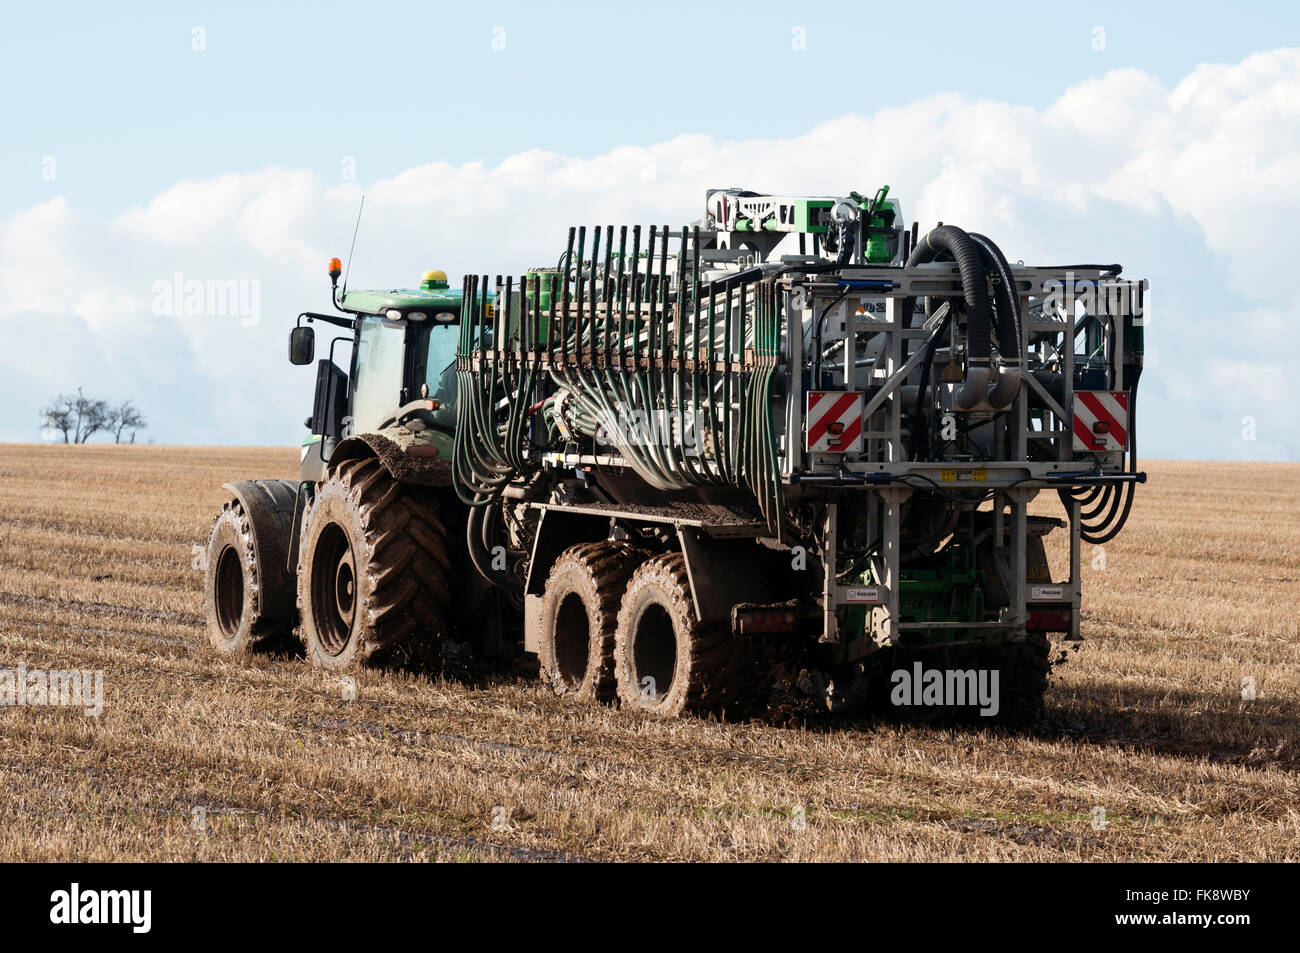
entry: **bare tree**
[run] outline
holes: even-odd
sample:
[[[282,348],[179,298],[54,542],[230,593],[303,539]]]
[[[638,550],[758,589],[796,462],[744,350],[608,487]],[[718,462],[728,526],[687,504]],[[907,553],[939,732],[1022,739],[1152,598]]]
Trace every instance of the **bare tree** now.
[[[49,405],[41,410],[43,428],[61,433],[64,443],[84,444],[95,434],[101,432],[113,432],[117,435],[144,425],[144,419],[128,400],[114,411],[105,400],[86,397],[80,387],[75,396],[61,394]],[[119,428],[114,415],[129,406],[133,421]]]
[[[119,444],[123,442],[123,436],[129,434],[129,443],[134,444],[137,431],[143,429],[147,424],[146,418],[134,405],[132,401],[128,399],[116,406],[109,409],[107,413],[107,429],[114,434],[114,442]]]
[[[78,388],[78,394],[75,402],[76,420],[75,442],[85,444],[92,435],[108,428],[109,405],[106,400],[89,398],[83,395],[81,388]]]
[[[75,431],[75,399],[66,395],[60,394],[48,405],[41,409],[42,421],[42,430],[60,432],[65,444],[70,443],[70,435]]]

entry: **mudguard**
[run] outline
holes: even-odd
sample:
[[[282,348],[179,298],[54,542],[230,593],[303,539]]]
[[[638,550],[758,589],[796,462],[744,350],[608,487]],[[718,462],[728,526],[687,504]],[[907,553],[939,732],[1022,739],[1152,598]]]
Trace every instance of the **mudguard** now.
[[[223,484],[223,488],[232,493],[247,514],[252,530],[254,551],[257,562],[258,601],[263,613],[286,618],[296,606],[296,567],[291,569],[288,564],[298,486],[295,482],[284,480],[247,480]]]
[[[399,482],[419,484],[435,487],[450,487],[452,483],[451,452],[451,438],[432,429],[414,433],[403,426],[397,425],[378,431],[351,436],[340,442],[328,461],[328,466],[332,469],[344,460],[368,456],[377,456],[390,474]]]

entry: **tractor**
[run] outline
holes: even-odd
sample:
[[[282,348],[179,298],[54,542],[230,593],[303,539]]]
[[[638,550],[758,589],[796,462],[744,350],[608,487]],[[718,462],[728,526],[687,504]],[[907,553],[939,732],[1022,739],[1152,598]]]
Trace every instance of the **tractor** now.
[[[339,673],[361,666],[411,665],[436,668],[445,639],[460,618],[480,654],[491,656],[509,625],[510,609],[464,557],[465,509],[450,490],[457,382],[455,367],[462,299],[440,270],[427,271],[416,289],[339,292],[340,261],[332,259],[330,271],[337,314],[301,313],[290,335],[289,360],[299,366],[316,359],[315,324],[339,329],[318,361],[314,401],[302,447],[300,480],[247,480],[224,485],[231,495],[214,522],[207,548],[205,592],[209,638],[217,653],[228,655],[301,648],[314,666]],[[346,371],[334,360],[338,344],[349,345],[350,362]]]

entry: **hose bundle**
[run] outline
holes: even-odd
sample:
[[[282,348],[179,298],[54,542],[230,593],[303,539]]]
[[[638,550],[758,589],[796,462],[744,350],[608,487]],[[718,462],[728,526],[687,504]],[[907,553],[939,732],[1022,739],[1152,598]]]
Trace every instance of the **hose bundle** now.
[[[528,424],[528,395],[532,393],[538,375],[539,361],[513,356],[503,347],[507,338],[506,320],[512,304],[513,290],[508,281],[502,295],[499,277],[495,299],[504,301],[505,309],[493,308],[486,293],[488,275],[466,277],[464,288],[457,362],[457,424],[452,459],[453,484],[460,499],[472,507],[481,507],[497,499],[508,483],[535,466],[527,456],[524,438]]]
[[[782,498],[776,450],[773,386],[781,349],[782,298],[774,281],[757,274],[745,282],[700,284],[700,229],[650,228],[643,256],[640,227],[620,228],[616,253],[613,226],[593,229],[589,249],[587,228],[571,229],[561,273],[549,275],[545,294],[537,274],[522,280],[516,295],[512,279],[498,280],[494,307],[486,298],[487,277],[466,279],[457,372],[459,386],[453,478],[459,498],[477,508],[498,499],[506,486],[538,469],[543,452],[566,451],[580,439],[590,442],[598,460],[604,444],[647,485],[668,493],[692,487],[727,486],[748,489],[774,532],[779,532]],[[679,242],[670,272],[669,243]]]

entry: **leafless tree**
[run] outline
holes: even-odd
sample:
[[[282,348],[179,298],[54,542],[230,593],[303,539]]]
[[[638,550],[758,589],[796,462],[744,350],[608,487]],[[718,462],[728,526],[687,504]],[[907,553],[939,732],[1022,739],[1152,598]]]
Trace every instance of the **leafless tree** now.
[[[63,443],[70,443],[70,436],[75,428],[75,400],[65,395],[60,394],[55,400],[41,410],[43,432],[56,433],[62,433]]]
[[[108,410],[108,416],[107,429],[113,433],[115,443],[122,444],[124,436],[129,434],[129,443],[134,444],[137,431],[143,429],[147,424],[146,418],[134,405],[129,399]]]
[[[143,425],[143,418],[132,406],[131,411],[140,421],[118,429],[113,415],[122,409],[113,410],[105,400],[86,397],[80,387],[75,396],[61,394],[49,405],[41,410],[43,428],[62,433],[64,443],[85,444],[95,433],[110,432],[120,433]],[[128,400],[122,406],[131,405]]]
[[[76,427],[75,438],[77,443],[85,444],[92,435],[108,428],[109,404],[104,400],[84,397],[80,387],[75,404],[76,414]]]

